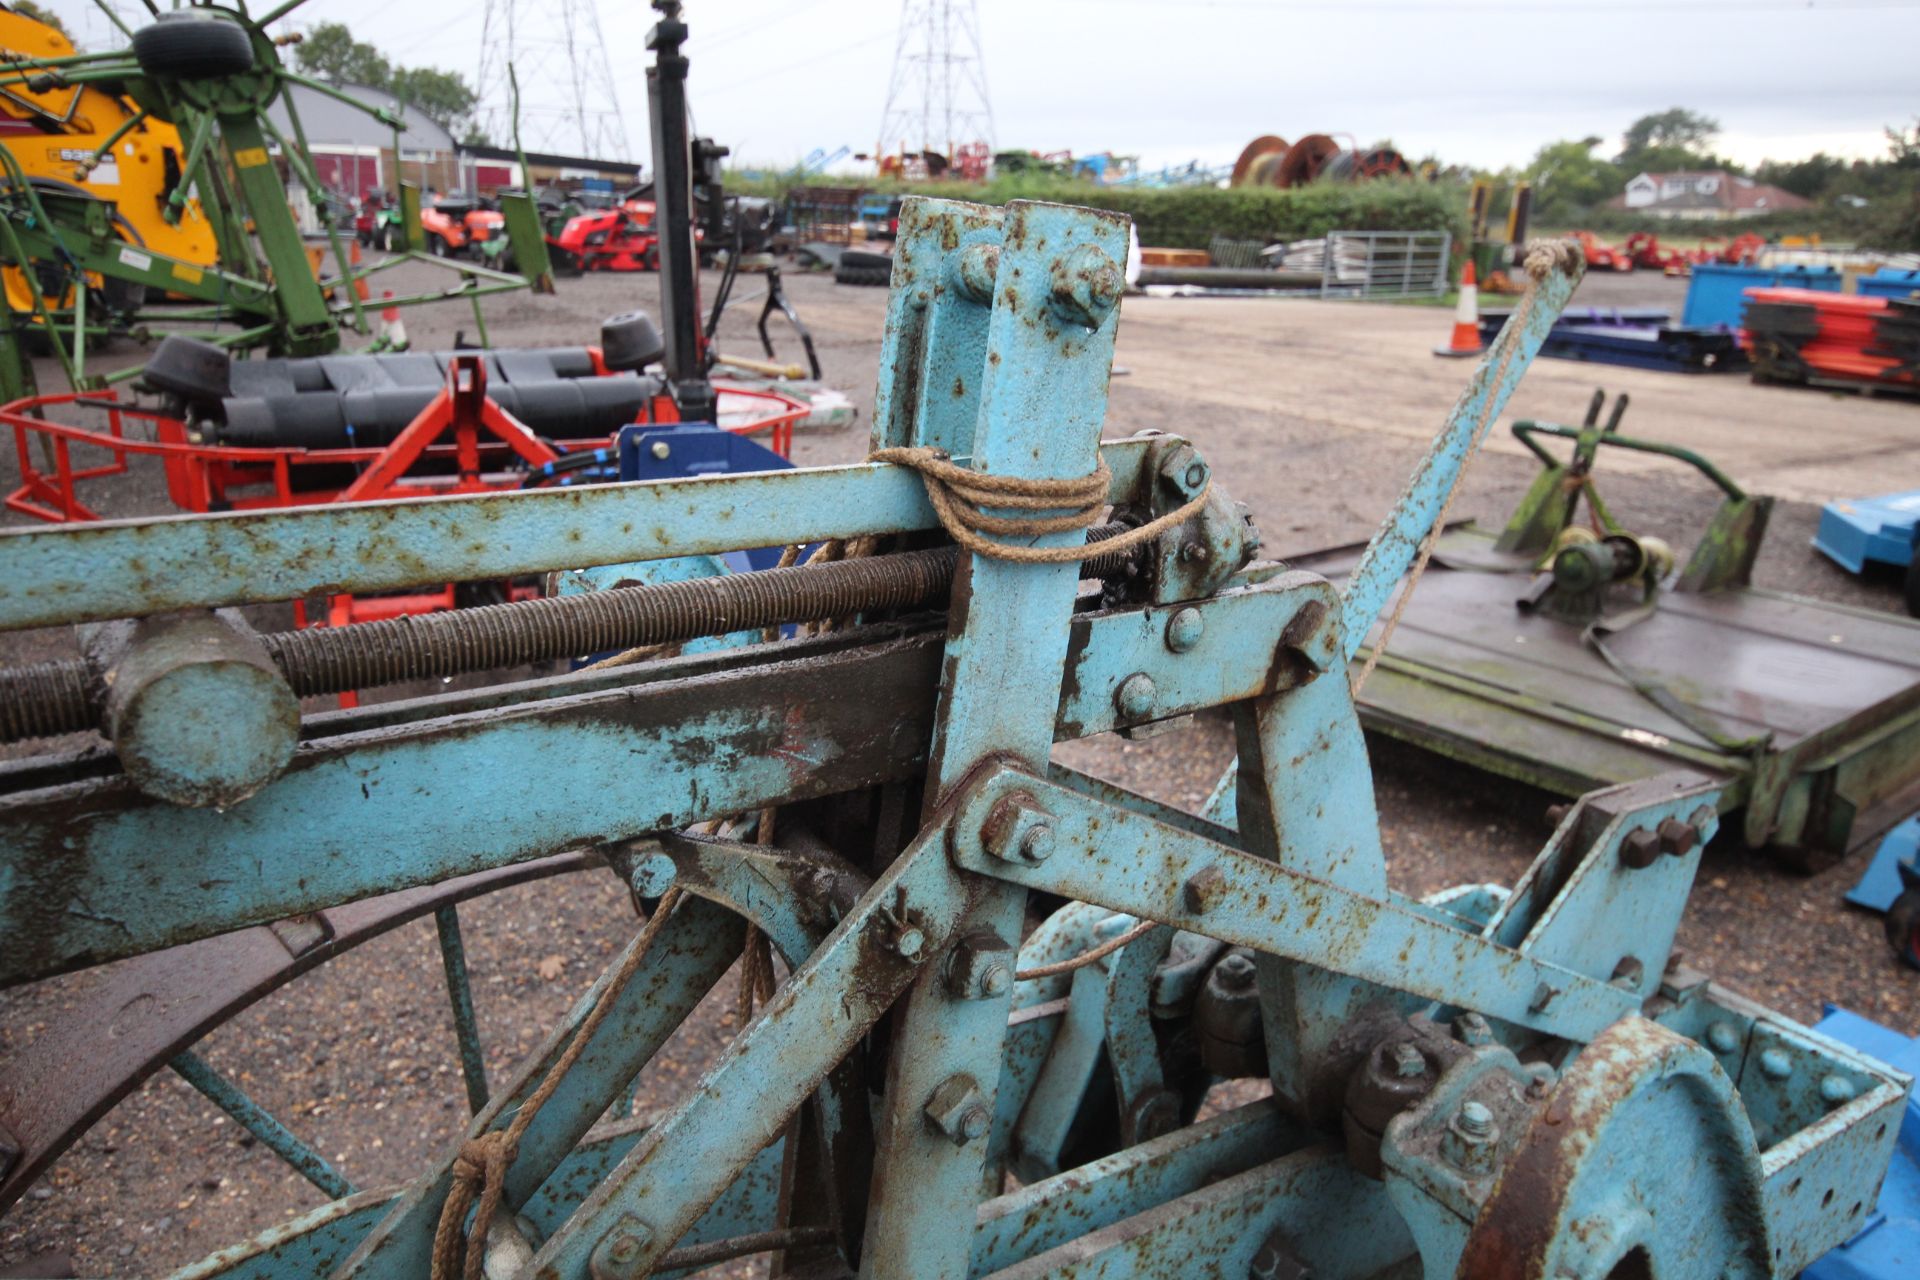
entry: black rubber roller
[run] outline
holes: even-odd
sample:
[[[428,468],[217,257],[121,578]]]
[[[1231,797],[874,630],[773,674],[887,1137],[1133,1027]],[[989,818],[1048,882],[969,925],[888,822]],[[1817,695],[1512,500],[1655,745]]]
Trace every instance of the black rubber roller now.
[[[141,377],[144,383],[155,390],[175,394],[195,405],[212,405],[231,395],[231,357],[226,350],[212,343],[179,335],[169,335],[160,342]]]
[[[650,315],[642,310],[636,310],[606,319],[601,326],[601,343],[603,359],[608,369],[618,371],[637,371],[661,360],[665,354],[664,339]]]

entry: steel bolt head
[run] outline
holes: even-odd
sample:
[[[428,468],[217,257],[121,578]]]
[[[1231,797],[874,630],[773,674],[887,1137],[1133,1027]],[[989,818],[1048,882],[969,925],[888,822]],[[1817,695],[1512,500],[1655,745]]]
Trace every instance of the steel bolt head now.
[[[623,1234],[612,1243],[609,1250],[609,1257],[616,1263],[630,1263],[640,1255],[642,1243],[633,1235]]]
[[[1121,714],[1130,718],[1136,718],[1150,714],[1154,710],[1157,700],[1157,687],[1151,677],[1143,672],[1137,672],[1127,677],[1116,690],[1115,703]]]
[[[1013,972],[1007,965],[995,963],[987,967],[980,977],[980,988],[987,996],[997,996],[1005,993],[1013,982]]]
[[[1708,1046],[1717,1054],[1724,1055],[1732,1053],[1739,1047],[1740,1039],[1738,1034],[1732,1026],[1725,1022],[1714,1022],[1708,1027],[1706,1035]]]
[[[1459,1126],[1462,1132],[1471,1137],[1486,1137],[1494,1131],[1494,1121],[1492,1111],[1482,1103],[1476,1100],[1469,1100],[1461,1106],[1458,1116]]]
[[[1793,1075],[1794,1065],[1789,1055],[1777,1046],[1763,1051],[1758,1059],[1761,1073],[1769,1079],[1783,1080]]]
[[[1452,1025],[1456,1038],[1463,1043],[1475,1047],[1490,1044],[1493,1038],[1490,1025],[1482,1015],[1472,1012],[1466,1012],[1456,1018]]]
[[[1698,832],[1692,824],[1673,818],[1668,818],[1660,823],[1657,829],[1658,845],[1661,852],[1673,856],[1683,856],[1693,850],[1698,838]]]
[[[1573,807],[1571,803],[1556,803],[1548,807],[1545,814],[1547,825],[1552,829],[1557,829],[1571,813]]]
[[[914,926],[908,925],[901,928],[893,938],[893,949],[903,958],[912,959],[918,956],[924,948],[926,939],[922,930]]]
[[[957,257],[954,267],[954,282],[960,293],[970,301],[984,306],[991,303],[1001,256],[1001,246],[987,243],[978,243],[965,247]]]
[[[1856,1088],[1852,1082],[1837,1074],[1828,1074],[1821,1079],[1819,1086],[1819,1093],[1822,1100],[1830,1109],[1845,1105],[1856,1096]]]
[[[1036,863],[1046,860],[1054,850],[1054,831],[1049,823],[1036,823],[1027,829],[1020,842],[1019,851],[1025,861]]]
[[[1192,607],[1178,609],[1169,620],[1164,640],[1169,650],[1176,653],[1186,653],[1196,646],[1204,631],[1204,616],[1199,609]]]
[[[1396,1076],[1403,1079],[1416,1078],[1426,1073],[1427,1065],[1424,1057],[1416,1047],[1408,1043],[1402,1043],[1394,1046],[1389,1056],[1390,1063]]]
[[[650,447],[650,453],[656,460],[665,460],[671,456],[671,448],[668,442],[661,440],[655,440]]]
[[[1219,986],[1231,992],[1242,992],[1251,988],[1257,976],[1256,964],[1245,955],[1237,951],[1231,951],[1218,962],[1213,971]]]
[[[1114,309],[1124,289],[1124,279],[1120,270],[1109,255],[1095,245],[1083,245],[1068,253],[1056,263],[1052,275],[1050,305],[1055,314],[1065,321],[1096,329]]]
[[[1050,815],[1040,808],[1032,795],[1026,792],[1014,792],[1000,798],[992,807],[982,825],[980,836],[984,849],[993,856],[1012,861],[1041,861],[1052,852],[1053,833],[1049,823]],[[1032,835],[1038,828],[1046,828],[1043,835]]]
[[[973,1077],[965,1074],[956,1074],[941,1082],[931,1093],[924,1107],[924,1113],[929,1123],[959,1145],[965,1145],[983,1135],[991,1125],[991,1112]]]
[[[1627,834],[1620,844],[1620,857],[1623,864],[1633,869],[1643,869],[1652,865],[1661,853],[1660,838],[1654,830],[1642,826]]]

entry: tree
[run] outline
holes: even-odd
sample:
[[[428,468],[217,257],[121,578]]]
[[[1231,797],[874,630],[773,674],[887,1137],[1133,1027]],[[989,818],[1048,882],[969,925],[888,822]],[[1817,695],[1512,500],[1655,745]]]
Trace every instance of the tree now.
[[[1809,199],[1819,199],[1833,193],[1836,186],[1850,171],[1846,161],[1818,152],[1802,160],[1787,162],[1767,161],[1760,166],[1755,176],[1760,180]]]
[[[311,30],[295,48],[296,65],[302,72],[335,83],[359,84],[382,89],[389,87],[394,72],[387,59],[374,46],[355,40],[346,26],[338,23],[322,23]]]
[[[1535,209],[1542,215],[1553,216],[1591,208],[1620,193],[1627,177],[1619,168],[1592,153],[1602,140],[1595,135],[1583,139],[1558,141],[1542,147],[1525,169],[1525,177],[1535,185]]]
[[[431,68],[401,69],[395,71],[387,88],[404,103],[446,127],[451,132],[458,135],[468,128],[473,110],[478,102],[478,95],[458,74]]]
[[[471,118],[479,96],[458,73],[430,68],[395,67],[375,46],[354,39],[345,24],[323,22],[307,33],[296,49],[296,63],[302,72],[336,83],[358,84],[390,92],[399,100],[458,135],[473,132]]]
[[[1634,157],[1661,150],[1676,150],[1703,158],[1720,127],[1717,119],[1680,107],[1673,107],[1665,111],[1641,116],[1623,134],[1624,149],[1618,161],[1623,167],[1646,168]]]

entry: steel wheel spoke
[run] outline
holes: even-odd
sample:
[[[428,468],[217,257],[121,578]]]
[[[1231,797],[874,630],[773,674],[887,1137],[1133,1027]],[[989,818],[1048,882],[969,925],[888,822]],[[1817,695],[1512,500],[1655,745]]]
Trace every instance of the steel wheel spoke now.
[[[320,1155],[280,1123],[234,1083],[225,1078],[191,1050],[183,1050],[170,1060],[169,1067],[268,1147],[306,1179],[330,1197],[340,1199],[355,1194],[356,1188]]]
[[[489,1096],[483,1055],[468,976],[462,936],[456,906],[449,904],[436,909],[435,920],[450,1004],[459,1045],[462,1071],[471,1113],[478,1114],[484,1107]]]

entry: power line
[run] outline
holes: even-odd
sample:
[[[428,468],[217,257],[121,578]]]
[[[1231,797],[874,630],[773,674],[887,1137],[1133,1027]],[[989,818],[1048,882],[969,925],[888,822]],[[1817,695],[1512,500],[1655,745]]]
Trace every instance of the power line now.
[[[510,68],[519,84],[521,137],[528,149],[599,159],[627,161],[633,159],[595,0],[487,0],[482,24],[478,122],[490,139],[504,145],[514,138]]]
[[[995,134],[979,35],[976,0],[904,0],[892,73],[875,153],[884,157],[897,151],[934,152],[951,157],[961,145],[984,141],[991,150]]]

